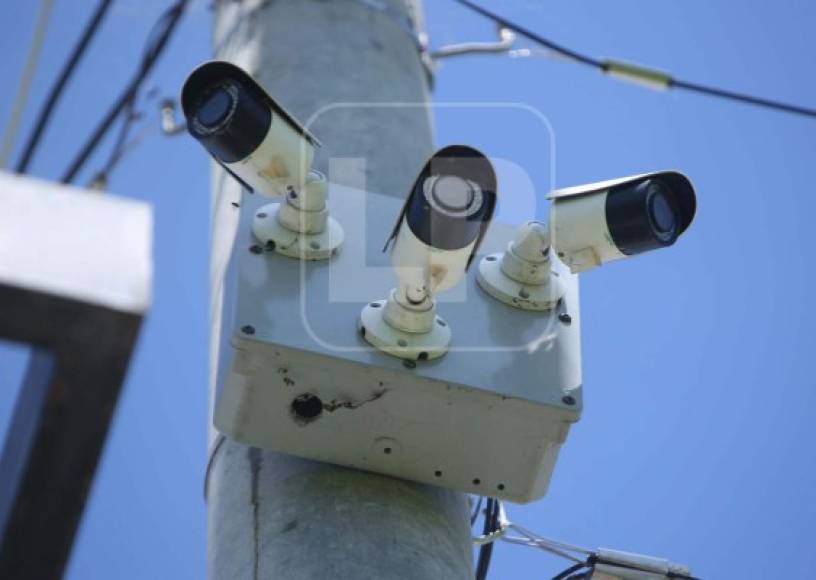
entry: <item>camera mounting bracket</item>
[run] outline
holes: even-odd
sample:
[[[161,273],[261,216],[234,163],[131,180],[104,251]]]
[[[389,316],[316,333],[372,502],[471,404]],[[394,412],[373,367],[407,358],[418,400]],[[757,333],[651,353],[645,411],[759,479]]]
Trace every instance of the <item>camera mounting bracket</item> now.
[[[414,311],[402,305],[395,298],[396,291],[392,290],[389,299],[372,302],[363,307],[358,324],[361,335],[372,345],[389,354],[407,360],[431,360],[441,357],[447,352],[451,337],[451,330],[446,321],[435,315],[435,305],[431,301],[431,308],[423,311]],[[405,328],[417,325],[425,327],[420,331],[411,331],[398,328],[398,325],[388,321],[390,312],[392,320],[395,317],[406,323]]]
[[[324,175],[314,170],[309,172],[306,183],[299,190],[290,185],[286,187],[283,201],[279,203],[271,203],[263,206],[255,213],[252,226],[253,235],[268,249],[289,257],[306,260],[328,260],[340,247],[345,236],[341,225],[329,215],[326,202],[327,185]]]
[[[496,299],[510,306],[524,310],[541,311],[550,310],[556,306],[564,294],[564,289],[557,272],[551,271],[545,282],[537,284],[524,283],[510,277],[502,270],[502,263],[512,251],[509,250],[503,254],[491,254],[485,257],[480,261],[477,274],[477,281],[483,290]]]
[[[555,307],[564,295],[565,290],[558,273],[552,266],[550,257],[551,249],[550,233],[546,225],[537,221],[531,221],[522,225],[517,231],[515,240],[509,244],[505,252],[484,257],[479,264],[477,280],[482,289],[501,302],[522,310],[541,311],[550,310]]]

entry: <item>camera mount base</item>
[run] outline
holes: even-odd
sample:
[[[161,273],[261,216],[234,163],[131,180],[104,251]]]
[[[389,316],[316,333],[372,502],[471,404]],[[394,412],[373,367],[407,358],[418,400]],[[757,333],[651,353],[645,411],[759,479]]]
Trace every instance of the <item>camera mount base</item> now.
[[[451,330],[447,323],[441,318],[436,316],[430,330],[426,332],[407,332],[399,330],[386,321],[384,316],[387,300],[381,300],[367,304],[362,310],[358,325],[359,330],[363,337],[372,345],[386,353],[407,360],[431,360],[441,357],[447,352],[451,337]]]
[[[502,269],[503,254],[499,253],[486,256],[480,261],[477,276],[478,285],[494,298],[510,306],[524,310],[539,311],[550,310],[556,306],[564,294],[565,290],[557,272],[553,271],[549,273],[546,282],[539,284],[524,284],[508,276]]]
[[[303,233],[287,228],[280,223],[278,216],[282,203],[271,203],[261,207],[254,215],[252,229],[254,236],[269,249],[288,257],[306,260],[322,260],[329,259],[338,249],[344,240],[344,232],[339,223],[330,216],[326,216],[326,225],[322,232],[314,233]]]

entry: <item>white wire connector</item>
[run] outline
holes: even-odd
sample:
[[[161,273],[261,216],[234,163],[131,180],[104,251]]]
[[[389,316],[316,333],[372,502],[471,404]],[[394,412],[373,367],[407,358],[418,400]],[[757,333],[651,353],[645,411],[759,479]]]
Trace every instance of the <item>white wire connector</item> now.
[[[470,54],[508,53],[512,48],[516,39],[516,34],[511,30],[500,25],[497,30],[498,41],[489,42],[470,42],[447,45],[430,52],[431,58],[435,60],[455,56]]]
[[[509,543],[540,549],[568,560],[576,564],[583,564],[592,571],[592,580],[655,580],[667,578],[680,578],[691,579],[690,571],[686,566],[661,558],[605,548],[594,550],[585,547],[556,540],[542,536],[510,521],[506,513],[503,503],[499,501],[498,527],[493,532],[472,538],[475,545],[482,545],[499,540]],[[511,530],[519,535],[509,535]]]
[[[597,561],[594,566],[593,578],[603,579],[640,580],[679,577],[690,577],[690,570],[685,566],[671,562],[667,559],[604,548],[600,548],[594,553]]]
[[[487,534],[475,537],[472,538],[474,544],[481,545],[487,544],[502,538],[505,534],[509,526],[511,525],[508,519],[502,502],[498,500],[495,501],[499,501],[498,525],[497,529]]]

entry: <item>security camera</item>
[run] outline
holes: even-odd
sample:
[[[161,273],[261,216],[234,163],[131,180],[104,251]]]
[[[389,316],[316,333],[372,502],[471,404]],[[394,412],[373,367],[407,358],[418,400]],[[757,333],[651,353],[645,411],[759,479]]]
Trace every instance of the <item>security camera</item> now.
[[[284,203],[267,205],[257,213],[265,218],[253,224],[253,232],[262,243],[285,255],[307,259],[325,259],[336,251],[343,239],[342,229],[328,214],[326,207],[327,183],[322,174],[311,169],[316,147],[320,147],[320,142],[275,100],[247,73],[235,65],[224,61],[211,61],[201,65],[190,74],[182,87],[181,101],[189,132],[211,155],[219,164],[251,192],[257,192],[270,196],[285,196]]]
[[[491,220],[496,202],[496,177],[491,162],[482,153],[470,147],[457,145],[442,148],[428,160],[414,183],[386,247],[391,246],[391,259],[400,283],[385,300],[371,303],[364,308],[360,322],[361,333],[373,345],[393,355],[408,359],[433,359],[445,354],[452,330],[436,313],[434,295],[452,287],[461,280],[470,264]]]
[[[273,195],[285,194],[287,186],[299,186],[304,183],[313,160],[315,147],[320,147],[320,142],[277,102],[272,99],[252,77],[236,65],[222,61],[211,61],[201,65],[190,74],[182,87],[181,101],[189,132],[221,164],[250,190]]]
[[[681,234],[686,231],[695,216],[696,200],[693,186],[685,175],[674,171],[659,171],[561,189],[551,193],[550,224],[553,249],[574,274],[605,263],[648,251],[673,245]]]

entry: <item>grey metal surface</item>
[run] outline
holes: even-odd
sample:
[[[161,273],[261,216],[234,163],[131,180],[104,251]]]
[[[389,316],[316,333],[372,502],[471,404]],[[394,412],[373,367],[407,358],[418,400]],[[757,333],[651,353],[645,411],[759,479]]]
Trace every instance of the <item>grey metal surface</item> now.
[[[226,309],[225,320],[234,344],[222,347],[219,393],[215,414],[216,426],[226,435],[250,445],[467,492],[492,495],[517,502],[529,502],[546,494],[561,444],[581,412],[580,331],[577,281],[556,258],[551,264],[567,291],[561,304],[552,312],[533,312],[513,308],[488,296],[477,284],[472,270],[457,288],[439,296],[438,313],[454,332],[450,351],[440,359],[409,364],[375,349],[359,335],[357,323],[362,305],[385,296],[397,277],[381,245],[401,204],[397,198],[330,185],[331,214],[346,228],[346,243],[330,261],[302,262],[263,249],[263,241],[254,238],[249,224],[253,219],[273,219],[266,200],[245,194],[227,292],[234,309]],[[515,234],[515,226],[493,223],[481,251],[496,257]],[[318,398],[326,412],[308,423],[293,415],[293,402],[302,394]]]
[[[475,263],[459,287],[439,296],[438,315],[444,318],[454,332],[449,354],[436,361],[418,361],[416,368],[406,369],[402,361],[371,347],[358,333],[355,326],[364,303],[385,298],[397,280],[387,254],[380,250],[401,207],[401,200],[331,184],[330,203],[332,214],[346,230],[346,243],[330,262],[300,262],[271,252],[251,253],[251,246],[259,243],[249,230],[253,210],[258,210],[267,200],[245,194],[234,258],[237,262],[238,285],[233,334],[239,340],[267,342],[433,379],[441,382],[458,384],[580,412],[580,315],[578,307],[577,279],[557,259],[552,262],[567,290],[561,308],[547,312],[529,312],[507,306],[487,295],[476,283]],[[515,233],[514,225],[492,223],[479,255],[503,251]],[[577,400],[575,405],[564,405],[562,398],[567,391]],[[557,317],[565,312],[572,316],[568,326]],[[249,336],[240,329],[251,324],[255,333]]]

